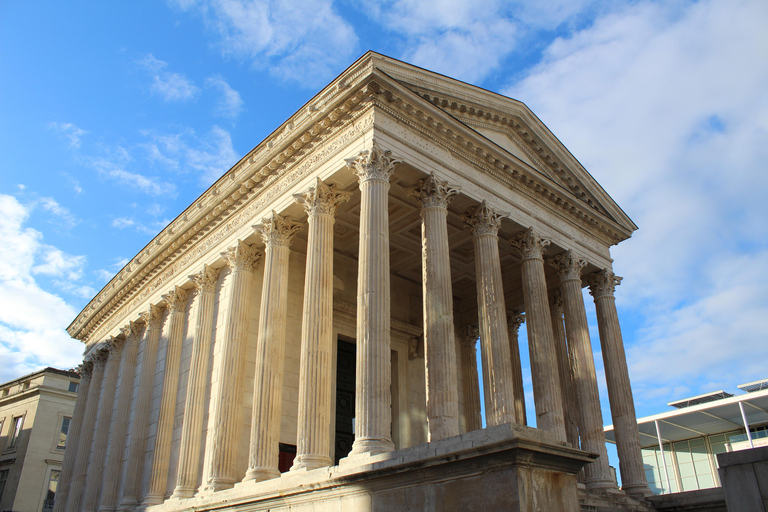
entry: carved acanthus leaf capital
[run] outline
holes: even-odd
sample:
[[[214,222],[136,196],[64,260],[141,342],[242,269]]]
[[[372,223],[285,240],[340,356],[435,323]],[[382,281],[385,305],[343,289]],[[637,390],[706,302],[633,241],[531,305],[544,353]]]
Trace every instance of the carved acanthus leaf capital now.
[[[352,192],[338,191],[336,185],[328,185],[318,178],[314,187],[312,187],[306,192],[302,194],[294,194],[294,200],[303,206],[309,217],[321,214],[335,216],[338,205],[349,200]]]
[[[149,310],[141,313],[140,316],[149,329],[160,329],[162,324],[163,316],[163,308],[157,305],[151,304]]]
[[[196,287],[203,292],[213,292],[221,269],[216,269],[206,264],[200,272],[188,277],[194,281]]]
[[[242,271],[251,272],[260,259],[262,254],[257,250],[256,245],[249,245],[238,239],[235,246],[230,248],[225,252],[221,253],[226,260],[230,268],[234,271]]]
[[[97,369],[101,369],[103,370],[109,355],[109,349],[103,344],[97,348],[91,357],[91,360],[94,366],[94,370]]]
[[[260,224],[253,226],[253,228],[256,232],[260,233],[263,241],[266,246],[275,246],[288,247],[291,243],[294,236],[302,227],[302,224],[294,221],[289,217],[281,216],[272,210],[271,216],[263,218]]]
[[[562,294],[560,289],[556,289],[552,294],[550,298],[550,312],[552,316],[562,317],[564,309],[563,302]]]
[[[81,383],[87,383],[90,379],[92,374],[93,366],[89,359],[85,359],[76,369],[76,371],[80,376]]]
[[[110,357],[117,356],[121,351],[124,344],[125,338],[121,337],[110,336],[110,340],[106,342],[106,348]]]
[[[345,159],[347,165],[357,176],[361,183],[368,180],[378,180],[389,181],[390,177],[394,170],[394,166],[402,162],[393,156],[391,151],[381,149],[374,139],[371,149],[362,151],[355,158]]]
[[[177,286],[169,292],[161,297],[167,302],[169,309],[173,312],[183,312],[186,306],[187,300],[187,291]]]
[[[532,259],[543,259],[543,253],[546,247],[550,245],[550,241],[542,238],[539,235],[532,227],[526,230],[517,234],[509,241],[510,245],[516,249],[520,254],[523,260]]]
[[[571,280],[576,280],[581,281],[581,271],[587,263],[586,261],[575,257],[572,251],[570,250],[558,255],[546,261],[549,265],[557,270],[560,277],[561,282]]]
[[[462,345],[470,345],[474,347],[480,333],[478,325],[466,325],[460,329],[458,334],[459,336],[459,340]]]
[[[426,180],[419,180],[419,188],[407,190],[408,195],[419,199],[423,208],[430,208],[435,207],[442,208],[446,208],[455,195],[459,193],[460,188],[449,185],[447,181],[438,179],[433,171]]]
[[[141,336],[144,326],[144,324],[132,321],[128,321],[130,322],[120,329],[121,332],[125,338],[126,342],[125,341],[126,345],[131,345],[138,342]]]
[[[525,322],[525,314],[523,313],[515,314],[517,313],[509,313],[507,316],[508,330],[515,335],[517,335],[519,331],[520,326]]]
[[[614,297],[615,287],[619,285],[623,278],[616,276],[610,269],[605,269],[589,275],[589,281],[590,293],[595,299],[607,296]]]
[[[507,217],[508,214],[496,211],[490,207],[483,201],[479,206],[470,208],[467,211],[461,218],[467,225],[471,227],[474,236],[489,235],[497,236],[503,218]]]

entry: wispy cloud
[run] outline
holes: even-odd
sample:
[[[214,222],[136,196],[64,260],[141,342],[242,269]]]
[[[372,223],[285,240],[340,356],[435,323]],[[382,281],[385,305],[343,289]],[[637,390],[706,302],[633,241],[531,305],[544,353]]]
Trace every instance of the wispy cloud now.
[[[231,118],[235,118],[243,111],[243,101],[239,93],[231,87],[225,79],[220,74],[206,79],[206,85],[217,90],[221,94],[216,104],[215,114],[221,117]]]
[[[174,184],[157,178],[126,170],[133,160],[132,152],[121,146],[115,146],[101,156],[87,158],[88,163],[102,175],[115,181],[120,184],[153,196],[176,195],[176,188]]]
[[[168,65],[166,62],[156,59],[151,53],[138,61],[140,65],[146,69],[152,76],[152,91],[160,96],[167,102],[187,101],[195,98],[199,94],[200,90],[192,81],[185,76],[179,73],[173,72],[167,70]]]
[[[89,132],[78,127],[74,123],[54,122],[50,122],[48,125],[49,128],[57,132],[68,140],[70,148],[76,149],[81,147],[81,137]]]

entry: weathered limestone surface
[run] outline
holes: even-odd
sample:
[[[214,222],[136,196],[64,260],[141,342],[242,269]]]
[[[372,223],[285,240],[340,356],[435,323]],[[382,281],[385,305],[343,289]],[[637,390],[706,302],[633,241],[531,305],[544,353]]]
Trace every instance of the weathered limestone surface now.
[[[523,385],[523,379],[521,362],[519,348],[519,328],[525,320],[525,314],[508,314],[508,331],[513,382],[514,399],[515,417],[517,422],[522,425],[527,425],[527,414],[525,404],[525,391]]]
[[[521,263],[530,359],[538,427],[552,432],[558,440],[566,441],[562,401],[558,376],[552,327],[544,269],[543,250],[550,242],[542,238],[531,228],[520,233],[510,242],[520,253],[522,259]]]
[[[466,428],[467,432],[482,429],[482,424],[479,383],[476,359],[476,346],[479,335],[479,328],[475,325],[467,325],[460,334],[461,354],[461,366],[463,375],[464,397],[464,405],[466,421]]]

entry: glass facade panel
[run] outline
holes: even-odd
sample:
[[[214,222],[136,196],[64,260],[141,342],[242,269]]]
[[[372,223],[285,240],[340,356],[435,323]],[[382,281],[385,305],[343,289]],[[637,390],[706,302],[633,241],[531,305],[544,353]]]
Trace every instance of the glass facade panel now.
[[[64,449],[66,446],[66,442],[69,426],[72,419],[68,417],[63,417],[62,423],[59,435],[57,446],[58,449]]]
[[[658,447],[642,448],[643,461],[649,486],[655,495],[677,492],[678,487],[677,482],[677,477],[672,462],[672,457],[669,444],[663,445],[664,451],[664,458],[667,462],[667,470],[672,488],[670,489],[667,483],[667,475],[665,471],[660,451]]]

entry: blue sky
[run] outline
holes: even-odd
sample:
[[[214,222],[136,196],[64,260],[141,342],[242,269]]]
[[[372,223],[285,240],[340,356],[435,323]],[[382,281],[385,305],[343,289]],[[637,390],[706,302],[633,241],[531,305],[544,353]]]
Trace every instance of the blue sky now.
[[[543,120],[641,228],[632,239],[613,249],[616,273],[625,277],[616,294],[639,415],[662,412],[667,401],[768,377],[768,30],[768,4],[764,0],[511,2],[464,0],[363,0],[358,2],[321,0],[265,2],[191,0],[112,2],[9,0],[0,3],[0,369],[0,383],[44,366],[70,367],[79,363],[81,348],[63,329],[118,269],[219,176],[367,49],[372,49],[522,100]],[[600,361],[596,326],[592,324],[595,356]],[[591,297],[585,294],[589,317],[594,319]],[[611,422],[603,383],[606,424]]]

